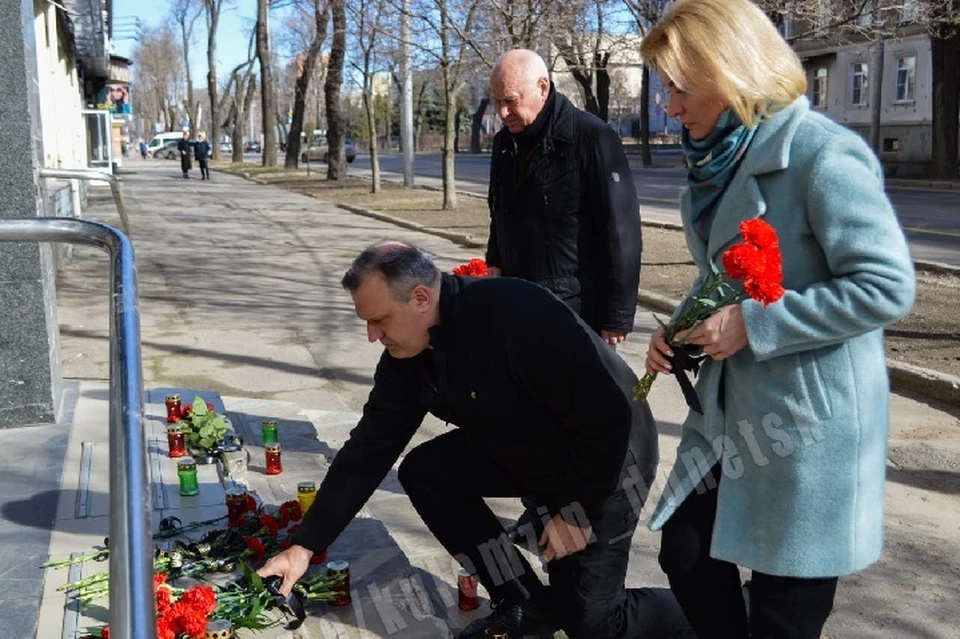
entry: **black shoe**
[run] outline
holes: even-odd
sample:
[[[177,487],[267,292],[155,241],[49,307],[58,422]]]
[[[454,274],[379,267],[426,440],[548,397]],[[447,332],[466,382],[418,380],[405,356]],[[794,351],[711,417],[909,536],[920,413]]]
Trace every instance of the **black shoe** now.
[[[461,632],[457,639],[485,639],[490,636],[500,634],[509,639],[520,639],[528,635],[544,638],[552,638],[560,628],[558,621],[548,610],[533,602],[513,603],[504,600],[498,604],[491,603],[492,614],[474,621]]]

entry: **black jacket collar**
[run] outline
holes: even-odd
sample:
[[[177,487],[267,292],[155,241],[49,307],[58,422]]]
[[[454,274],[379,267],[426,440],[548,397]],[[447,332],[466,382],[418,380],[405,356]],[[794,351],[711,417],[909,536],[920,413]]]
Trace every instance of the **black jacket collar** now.
[[[439,323],[429,329],[430,345],[435,349],[441,349],[449,346],[453,331],[453,309],[457,295],[460,291],[462,284],[459,277],[446,273],[441,273],[441,280],[439,311]]]
[[[551,153],[555,148],[555,141],[570,145],[574,140],[574,122],[575,108],[565,96],[557,90],[551,81],[550,96],[544,106],[544,110],[539,114],[537,120],[529,126],[535,127],[539,124],[543,129],[539,134],[542,153]],[[520,142],[519,138],[524,132],[513,136],[505,127],[503,130],[510,141],[515,145]],[[540,118],[545,118],[541,123]]]

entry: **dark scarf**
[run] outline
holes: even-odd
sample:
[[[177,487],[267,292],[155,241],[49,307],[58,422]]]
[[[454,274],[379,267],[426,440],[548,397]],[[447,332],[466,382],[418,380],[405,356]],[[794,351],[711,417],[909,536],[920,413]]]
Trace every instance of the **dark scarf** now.
[[[688,184],[691,192],[692,222],[695,230],[705,242],[708,238],[717,204],[733,177],[748,148],[757,128],[747,128],[732,109],[727,109],[721,115],[713,131],[702,140],[693,140],[686,129],[682,131],[681,142],[688,169]]]

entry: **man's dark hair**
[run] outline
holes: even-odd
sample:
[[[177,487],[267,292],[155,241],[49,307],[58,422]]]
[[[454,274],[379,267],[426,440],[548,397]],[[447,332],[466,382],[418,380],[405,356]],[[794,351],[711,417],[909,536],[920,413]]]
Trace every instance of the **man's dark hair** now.
[[[383,241],[369,246],[357,256],[341,281],[343,288],[352,293],[358,290],[367,274],[371,272],[379,272],[385,279],[396,301],[404,302],[408,300],[411,292],[418,285],[433,287],[441,275],[428,254],[418,247],[398,241]]]

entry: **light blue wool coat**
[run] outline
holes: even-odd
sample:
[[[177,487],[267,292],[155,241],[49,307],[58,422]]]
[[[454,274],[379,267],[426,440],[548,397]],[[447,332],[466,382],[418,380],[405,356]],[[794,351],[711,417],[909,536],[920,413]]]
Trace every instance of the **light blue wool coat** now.
[[[710,271],[710,261],[722,270],[722,251],[739,241],[739,222],[761,216],[777,229],[783,256],[785,297],[766,308],[750,299],[741,305],[750,345],[721,363],[707,358],[695,385],[705,414],[690,413],[684,423],[676,463],[648,525],[659,530],[719,458],[723,467],[711,551],[713,557],[773,575],[804,577],[838,576],[863,569],[878,558],[882,547],[885,467],[888,435],[889,384],[885,364],[883,328],[908,313],[914,300],[915,278],[905,239],[884,189],[881,169],[875,156],[859,135],[810,110],[805,96],[763,121],[742,163],[721,200],[706,244],[692,228],[689,192],[680,196],[687,243],[702,276]]]

